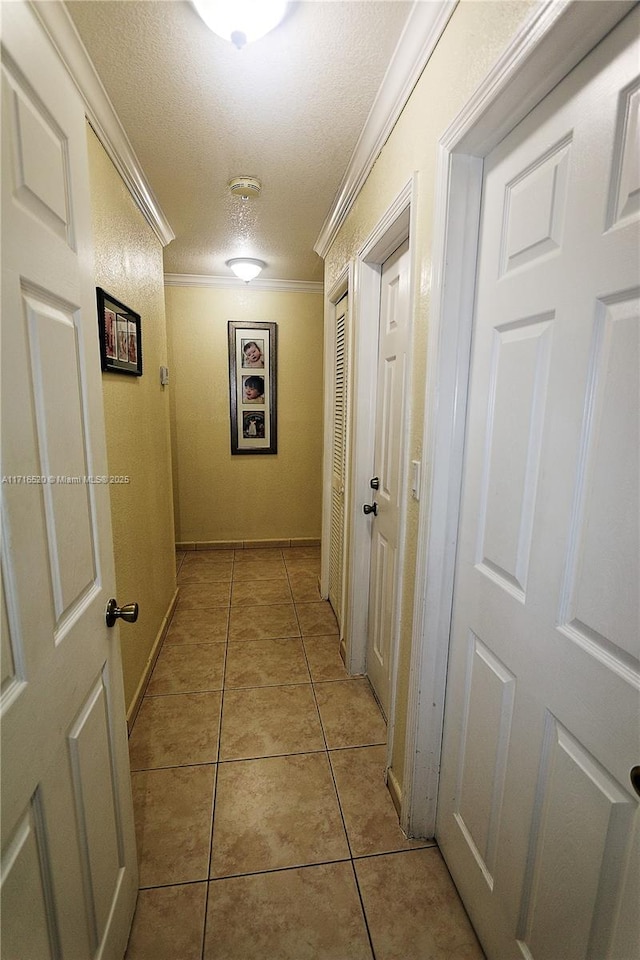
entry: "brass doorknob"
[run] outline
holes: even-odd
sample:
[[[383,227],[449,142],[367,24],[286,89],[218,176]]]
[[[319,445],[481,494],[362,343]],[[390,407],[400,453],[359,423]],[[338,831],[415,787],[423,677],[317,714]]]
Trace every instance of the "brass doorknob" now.
[[[117,619],[120,618],[128,622],[133,623],[137,621],[139,609],[137,603],[133,603],[127,604],[122,607],[118,607],[115,598],[111,598],[107,603],[105,619],[107,627],[113,627]]]

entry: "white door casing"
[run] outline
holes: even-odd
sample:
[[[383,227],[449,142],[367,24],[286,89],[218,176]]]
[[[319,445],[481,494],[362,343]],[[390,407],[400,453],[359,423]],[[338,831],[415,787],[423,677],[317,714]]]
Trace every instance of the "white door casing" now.
[[[108,484],[86,481],[107,476],[93,268],[85,115],[79,95],[27,3],[3,3],[2,70],[2,563],[3,585],[2,646],[2,947],[5,960],[100,957],[122,960],[137,894],[137,872],[118,631],[105,626],[105,604],[115,589]]]
[[[629,770],[638,760],[639,625],[638,620],[638,343],[640,282],[637,265],[640,179],[638,172],[638,16],[636,11],[599,46],[488,158],[486,168],[462,508],[458,551],[437,837],[489,957],[631,958],[637,948],[638,804],[629,782]]]
[[[389,717],[391,674],[394,644],[396,640],[398,595],[401,587],[399,553],[404,472],[402,463],[407,387],[409,312],[409,244],[406,240],[384,264],[381,271],[375,430],[373,478],[378,488],[371,488],[369,496],[377,511],[368,515],[371,528],[371,551],[367,640],[367,673],[385,714]]]

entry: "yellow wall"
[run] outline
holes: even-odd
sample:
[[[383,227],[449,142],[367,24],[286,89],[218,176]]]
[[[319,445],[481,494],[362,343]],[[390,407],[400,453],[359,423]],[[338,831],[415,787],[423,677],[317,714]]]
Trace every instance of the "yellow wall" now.
[[[159,384],[159,365],[167,363],[162,251],[161,244],[134,203],[129,192],[91,129],[88,135],[96,272],[96,283],[142,316],[143,377],[109,373],[102,374],[109,472],[131,478],[129,484],[110,486],[117,594],[120,604],[137,600],[141,611],[137,623],[120,625],[126,705],[129,712],[175,592],[175,559],[172,498],[168,391]]]
[[[331,289],[346,263],[355,256],[384,213],[416,171],[418,175],[417,203],[412,211],[412,231],[414,246],[414,284],[413,341],[409,353],[412,358],[412,385],[411,422],[408,458],[421,460],[425,391],[426,349],[429,308],[434,191],[438,140],[498,58],[533,4],[508,0],[501,2],[461,0],[424,72],[326,258],[325,269],[325,287]],[[402,793],[404,777],[404,759],[418,526],[418,504],[408,496],[400,643],[398,666],[397,708],[392,765],[392,774]]]
[[[169,336],[176,531],[177,542],[202,542],[304,538],[319,538],[321,529],[323,303],[322,293],[273,292],[242,286],[230,288],[166,286],[166,299]],[[227,321],[275,321],[278,326],[277,389],[278,407],[278,453],[274,455],[231,455]]]

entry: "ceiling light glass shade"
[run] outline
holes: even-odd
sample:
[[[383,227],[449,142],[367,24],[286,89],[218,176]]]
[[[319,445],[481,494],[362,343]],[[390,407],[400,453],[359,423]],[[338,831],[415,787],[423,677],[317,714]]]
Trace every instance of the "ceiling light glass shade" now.
[[[247,258],[235,258],[226,262],[226,265],[242,280],[247,283],[256,278],[266,265],[263,261],[257,259]]]
[[[279,0],[193,0],[195,8],[208,27],[219,36],[233,43],[239,48],[250,42],[255,41],[269,32],[283,19],[288,4]]]

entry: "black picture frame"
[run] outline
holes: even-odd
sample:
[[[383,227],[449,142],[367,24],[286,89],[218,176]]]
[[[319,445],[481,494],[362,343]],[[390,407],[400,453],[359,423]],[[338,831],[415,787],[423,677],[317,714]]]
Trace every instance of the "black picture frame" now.
[[[229,352],[231,451],[233,455],[277,454],[277,324],[273,322],[258,322],[228,321],[228,344]]]
[[[141,376],[143,371],[142,360],[141,316],[101,288],[96,288],[101,362],[102,371]]]

